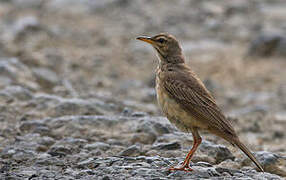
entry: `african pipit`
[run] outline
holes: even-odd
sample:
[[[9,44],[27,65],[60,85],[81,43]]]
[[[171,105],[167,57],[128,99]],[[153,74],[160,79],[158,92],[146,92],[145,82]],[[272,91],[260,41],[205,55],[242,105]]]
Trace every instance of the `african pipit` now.
[[[194,142],[193,146],[187,155],[182,165],[183,166],[170,168],[170,170],[178,170],[191,171],[190,165],[190,161],[202,140],[199,134],[198,130],[205,130],[222,138],[241,149],[256,165],[261,172],[263,168],[254,156],[240,140],[230,122],[223,114],[217,105],[214,99],[202,82],[186,63],[180,45],[174,36],[164,33],[151,37],[141,36],[136,38],[139,40],[144,41],[152,45],[155,49],[157,53],[159,61],[156,73],[156,85],[157,99],[161,109],[168,119],[172,123],[181,130],[185,132],[191,132],[193,136]]]

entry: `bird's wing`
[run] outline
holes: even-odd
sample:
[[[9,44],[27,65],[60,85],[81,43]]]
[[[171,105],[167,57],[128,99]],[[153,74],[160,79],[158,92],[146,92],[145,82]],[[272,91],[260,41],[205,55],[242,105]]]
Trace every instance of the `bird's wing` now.
[[[235,135],[234,129],[228,120],[224,116],[219,108],[216,104],[214,98],[210,94],[201,81],[197,78],[195,74],[190,71],[184,72],[176,71],[172,73],[169,73],[162,81],[163,86],[170,96],[174,98],[184,109],[190,112],[203,121],[211,129],[216,129],[225,134],[226,133],[230,135]]]

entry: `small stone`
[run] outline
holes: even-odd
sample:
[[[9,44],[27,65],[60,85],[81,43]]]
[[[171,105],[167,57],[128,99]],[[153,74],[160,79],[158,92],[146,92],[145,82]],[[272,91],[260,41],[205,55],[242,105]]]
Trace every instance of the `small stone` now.
[[[147,116],[147,113],[143,112],[134,112],[130,115],[133,117],[142,117]]]
[[[33,131],[33,133],[37,133],[41,135],[42,136],[52,136],[50,128],[46,126],[40,126],[36,127]]]
[[[154,123],[154,125],[153,126],[156,132],[161,135],[163,134],[167,134],[171,132],[171,130],[164,124],[158,123]]]
[[[49,147],[41,145],[39,145],[36,149],[37,152],[44,152],[48,151]]]
[[[2,149],[1,156],[3,158],[11,158],[13,154],[14,155],[16,152],[17,151],[11,148],[8,147],[6,148],[3,150]]]
[[[255,153],[255,156],[261,164],[265,171],[268,172],[282,176],[286,176],[285,166],[286,164],[286,158],[283,158],[283,157],[273,153],[264,151],[260,151]],[[250,165],[251,161],[247,158],[246,158],[242,161],[242,165]],[[282,167],[279,166],[282,164]],[[284,164],[284,169],[283,167]]]
[[[37,175],[37,171],[27,170],[22,171],[20,172],[22,176],[23,175],[25,177],[31,178],[32,177],[37,177],[36,173]]]
[[[286,37],[282,35],[278,34],[260,34],[259,36],[252,41],[248,51],[248,55],[255,56],[263,57],[267,57],[275,55],[282,56],[286,56],[285,50],[286,46]]]
[[[196,166],[207,167],[213,167],[213,165],[207,162],[197,162],[192,166]]]
[[[110,177],[109,176],[105,176],[101,179],[104,180],[110,180]]]
[[[156,141],[157,135],[156,137],[155,133],[145,133],[141,132],[143,133],[137,133],[133,135],[131,141],[133,144],[137,143],[148,144],[152,144]]]
[[[108,151],[106,150],[110,149],[110,145],[102,142],[95,142],[97,143],[90,144],[86,144],[84,147],[85,149],[90,150],[94,150],[99,149],[104,151]]]
[[[62,139],[62,141],[64,144],[75,145],[80,147],[81,146],[85,145],[88,141],[84,139],[69,137]]]
[[[21,86],[27,87],[33,89],[37,89],[38,87],[36,83],[33,81],[35,80],[30,69],[24,64],[16,58],[1,58],[0,56],[0,76],[6,77],[10,79],[12,84],[21,84]]]
[[[117,155],[121,156],[135,156],[140,154],[141,152],[140,153],[140,149],[137,145],[133,145],[131,146],[126,149],[122,151]]]
[[[129,107],[124,107],[124,109],[122,111],[122,115],[125,116],[129,116],[133,113],[132,109],[128,108]]]
[[[39,144],[46,146],[50,146],[54,144],[55,142],[55,140],[54,139],[50,137],[44,136],[44,138],[43,136],[39,142]]]
[[[20,125],[19,129],[23,132],[29,132],[33,131],[38,128],[40,127],[44,127],[48,128],[43,122],[37,121],[25,121]]]
[[[236,161],[230,160],[232,159],[228,159],[223,161],[216,166],[224,168],[226,167],[232,169],[239,169],[240,168],[240,164]]]
[[[231,175],[232,176],[236,173],[241,173],[241,171],[234,169],[227,168],[217,167],[219,168],[215,168],[217,172],[221,173],[225,172]]]
[[[66,163],[62,160],[55,157],[50,157],[48,158],[44,158],[38,159],[35,163],[36,165],[45,166],[64,166],[65,164]]]
[[[20,162],[29,161],[33,159],[34,159],[35,155],[35,152],[23,150],[18,152],[14,154],[13,155],[12,157],[15,161]]]
[[[3,91],[2,89],[2,93],[4,91],[5,93],[5,91],[11,96],[19,100],[23,101],[32,99],[32,97],[33,97],[31,92],[27,89],[20,86],[10,86],[6,87]]]
[[[123,144],[123,143],[116,139],[109,139],[108,138],[107,143],[111,145],[115,145],[122,146]]]
[[[38,154],[37,160],[38,159],[47,159],[51,157],[51,155],[47,153],[42,153]]]
[[[56,73],[49,69],[45,68],[33,68],[33,71],[36,78],[40,85],[44,88],[50,88],[54,86],[59,83],[59,79]]]
[[[101,115],[105,113],[102,106],[100,106],[104,103],[100,102],[98,103],[90,100],[76,99],[67,99],[69,100],[64,99],[66,100],[61,100],[61,102],[56,105],[50,112],[50,115],[54,117],[56,117],[68,115]]]
[[[222,145],[217,145],[212,143],[208,141],[203,141],[199,148],[202,152],[207,152],[209,156],[215,157],[216,163],[219,163],[227,159],[229,159],[234,160],[235,158],[232,154],[227,147],[226,147]]]
[[[181,149],[181,146],[179,142],[171,142],[169,143],[159,143],[153,146],[154,149],[161,150],[174,150]]]
[[[0,88],[3,88],[8,86],[12,84],[12,79],[8,77],[3,76],[1,77],[0,78]]]
[[[60,156],[65,156],[73,153],[72,152],[72,151],[70,147],[66,147],[61,145],[54,145],[56,146],[52,146],[48,152],[50,155],[54,156],[58,156],[62,157]]]
[[[274,115],[275,120],[278,122],[282,123],[286,122],[286,112],[282,111],[284,112],[279,112]]]
[[[90,167],[94,164],[95,164],[94,159],[95,158],[89,158],[85,160],[78,163],[77,164],[79,168],[83,168]]]
[[[13,33],[17,36],[19,36],[29,29],[38,29],[40,26],[40,24],[37,18],[38,17],[32,16],[24,16],[26,17],[22,17],[17,20],[14,24],[12,28],[13,28]]]
[[[6,104],[11,103],[15,100],[14,99],[11,95],[6,92],[1,91],[0,94],[0,103],[2,104]]]

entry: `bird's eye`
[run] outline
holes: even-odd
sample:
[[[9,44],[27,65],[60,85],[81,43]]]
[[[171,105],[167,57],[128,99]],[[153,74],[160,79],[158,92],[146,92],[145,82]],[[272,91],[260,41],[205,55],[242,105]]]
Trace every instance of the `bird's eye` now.
[[[160,43],[165,43],[166,41],[167,40],[163,38],[159,38],[157,41]]]

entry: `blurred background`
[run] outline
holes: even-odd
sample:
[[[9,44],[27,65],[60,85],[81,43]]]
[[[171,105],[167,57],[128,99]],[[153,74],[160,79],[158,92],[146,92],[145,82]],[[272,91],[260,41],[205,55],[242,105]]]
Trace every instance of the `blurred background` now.
[[[69,132],[70,126],[61,125],[57,131],[53,131],[52,121],[68,115],[77,117],[85,115],[96,115],[117,117],[122,116],[137,117],[162,116],[157,106],[154,85],[154,73],[157,63],[155,52],[150,45],[134,40],[139,35],[154,35],[164,31],[172,34],[181,42],[187,62],[203,81],[207,87],[214,95],[219,105],[225,113],[231,119],[239,135],[253,151],[269,151],[285,157],[286,143],[286,2],[282,0],[218,0],[214,1],[198,0],[159,1],[139,0],[93,0],[0,0],[0,143],[1,161],[9,167],[13,161],[22,162],[21,156],[26,160],[37,161],[23,152],[17,156],[17,148],[22,149],[34,146],[33,153],[53,155],[52,150],[67,137],[86,139],[85,146],[99,141],[108,145],[110,151],[96,149],[99,157],[115,155],[133,144],[139,143],[141,148],[138,154],[154,156],[147,148],[157,143],[160,136],[155,133],[156,137],[151,142],[142,140],[140,126],[134,131],[137,121],[130,122],[128,126],[120,128],[116,126],[111,132],[107,124],[105,132],[96,131],[96,127],[81,127]],[[165,157],[182,157],[193,142],[190,135],[177,153],[154,152]],[[232,148],[221,139],[203,133],[204,138],[227,146],[239,156],[240,152]],[[18,136],[27,137],[19,141],[29,140],[37,145],[18,146],[15,140]],[[38,134],[37,138],[48,137],[54,139],[46,145],[38,144],[33,134]],[[114,138],[122,143],[121,147],[111,148]],[[285,176],[285,162],[283,168],[272,173]],[[168,129],[172,132],[180,133],[167,123]],[[119,138],[113,133],[128,134]],[[7,153],[13,148],[13,154]],[[9,159],[15,156],[21,159]],[[90,156],[96,156],[94,151]],[[151,138],[145,134],[147,139]]]

